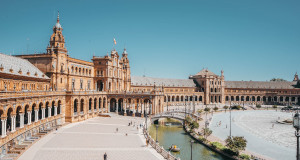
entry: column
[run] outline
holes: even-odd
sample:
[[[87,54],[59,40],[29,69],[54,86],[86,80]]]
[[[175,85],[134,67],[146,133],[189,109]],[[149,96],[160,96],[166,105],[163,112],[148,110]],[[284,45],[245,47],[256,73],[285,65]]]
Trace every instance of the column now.
[[[125,107],[124,112],[124,116],[128,115],[127,114],[126,109],[127,111],[127,100],[126,102],[124,98],[124,100],[125,106],[124,104]]]
[[[20,113],[20,128],[23,128],[24,126],[24,113]]]
[[[118,99],[116,102],[116,111],[115,111],[118,115]]]
[[[57,114],[57,106],[54,106],[54,116],[58,115]]]
[[[108,114],[109,111],[110,113],[110,102],[107,102],[107,104],[108,104],[106,109]]]
[[[141,101],[141,117],[144,117],[144,105]]]
[[[6,136],[6,127],[7,119],[5,118],[6,119],[1,119],[2,127],[2,131],[1,129],[2,137],[1,135],[2,138]]]
[[[30,125],[31,123],[31,111],[29,111],[27,112],[28,116],[28,121],[27,125]]]
[[[35,114],[35,122],[39,121],[38,120],[38,110],[34,110]]]
[[[42,120],[45,119],[45,108],[42,108]]]
[[[51,107],[48,107],[48,117],[51,117]]]
[[[101,112],[102,114],[103,112],[103,100],[104,100],[103,98],[100,104]]]
[[[16,122],[16,115],[11,115],[11,132],[15,132]]]

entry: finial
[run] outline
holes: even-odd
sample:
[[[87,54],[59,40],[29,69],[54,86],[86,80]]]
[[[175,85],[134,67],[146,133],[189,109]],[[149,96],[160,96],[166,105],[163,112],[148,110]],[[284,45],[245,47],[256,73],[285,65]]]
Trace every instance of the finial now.
[[[59,22],[59,12],[58,10],[57,22],[58,24]]]

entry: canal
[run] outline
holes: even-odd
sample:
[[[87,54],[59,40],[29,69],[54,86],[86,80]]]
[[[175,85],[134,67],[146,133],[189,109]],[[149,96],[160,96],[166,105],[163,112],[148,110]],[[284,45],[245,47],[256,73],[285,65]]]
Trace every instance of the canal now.
[[[185,132],[181,124],[176,124],[172,124],[167,126],[162,124],[159,125],[157,132],[157,136],[159,144],[165,148],[167,150],[172,144],[176,145],[180,148],[180,152],[174,153],[176,152],[171,153],[177,157],[180,157],[181,160],[190,160],[191,158],[191,142],[190,144],[191,139],[189,135],[185,133]],[[212,151],[197,142],[193,144],[193,151],[192,149],[193,156],[193,160],[226,160],[222,156]],[[155,141],[156,139],[156,128],[154,124],[152,124],[149,129],[149,132],[151,136]]]

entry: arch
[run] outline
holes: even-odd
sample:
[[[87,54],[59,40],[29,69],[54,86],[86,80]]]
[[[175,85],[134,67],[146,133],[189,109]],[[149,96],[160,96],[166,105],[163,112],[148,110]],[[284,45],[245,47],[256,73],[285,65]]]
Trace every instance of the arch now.
[[[123,110],[123,98],[120,98],[118,101],[118,112],[124,111]]]
[[[270,96],[268,98],[268,102],[271,102],[272,100]]]
[[[185,101],[184,100],[184,96],[181,96],[181,102]]]
[[[175,96],[172,96],[172,102],[176,101],[175,100]]]
[[[168,102],[172,101],[171,100],[170,96],[168,96]]]
[[[1,120],[4,115],[4,112],[1,108],[0,111],[0,118]],[[0,132],[1,130],[0,135],[2,135],[2,129],[3,127],[1,122],[0,125]]]
[[[20,127],[20,113],[22,113],[22,107],[20,106],[18,106],[16,110],[16,128],[19,127]]]
[[[96,110],[97,104],[97,98],[94,98],[94,110]]]
[[[280,102],[283,102],[283,98],[284,97],[280,96]]]
[[[267,97],[263,96],[263,101],[266,102],[266,98]]]
[[[97,83],[97,90],[99,91],[103,91],[104,87],[104,84],[102,80],[98,80]]]
[[[35,120],[35,112],[37,104],[36,106],[35,102],[32,106],[31,113],[31,121],[34,122]]]
[[[38,118],[39,120],[42,119],[42,108],[43,104],[42,101],[39,105],[38,112]]]
[[[252,96],[252,101],[255,102],[256,100],[255,96]]]
[[[91,111],[92,107],[92,98],[90,98],[89,101],[89,111]]]
[[[226,101],[229,101],[229,96],[226,96],[225,100],[226,98]]]
[[[199,102],[200,100],[202,103],[203,99],[202,101],[202,96],[200,96],[199,98]]]
[[[199,100],[198,99],[197,95],[196,97],[195,95],[195,101]]]
[[[28,103],[26,106],[25,104],[24,113],[24,124],[28,124],[28,118],[29,118],[28,114],[29,108],[30,110]]]
[[[234,96],[231,96],[231,101],[234,101]]]
[[[261,97],[259,95],[257,98],[257,101],[261,101]]]
[[[57,114],[61,114],[61,101],[59,99],[57,109]]]
[[[110,112],[115,112],[116,108],[116,99],[115,98],[111,98],[110,101],[110,107],[109,105],[110,109]]]
[[[52,101],[51,114],[51,116],[54,116],[54,111],[55,113],[54,109],[55,111],[55,101]]]
[[[178,103],[179,99],[179,96],[176,96],[176,100]]]
[[[246,96],[246,100],[247,102],[250,101],[250,97],[248,96]]]
[[[245,101],[245,100],[244,96],[241,96],[241,101]]]
[[[80,112],[83,113],[84,111],[84,99],[81,99],[80,104]]]
[[[49,102],[46,102],[45,114],[45,118],[52,116],[47,114],[50,113],[48,112],[49,108],[48,110],[49,106]]]
[[[189,99],[191,101],[193,101],[193,96],[190,96]]]
[[[6,126],[7,130],[11,131],[12,128],[11,127],[12,123],[11,125],[12,120],[11,122],[11,117],[13,113],[13,109],[10,107],[7,111],[7,122]]]
[[[75,99],[74,102],[74,113],[77,113],[78,109],[78,99]]]
[[[108,111],[107,108],[106,102],[106,98],[104,96],[103,101],[103,109],[104,107],[106,111]]]
[[[285,102],[289,102],[289,97],[285,97]]]
[[[240,101],[239,96],[236,96],[236,101]]]
[[[278,102],[278,100],[277,96],[273,96],[275,97],[273,98],[275,102]]]

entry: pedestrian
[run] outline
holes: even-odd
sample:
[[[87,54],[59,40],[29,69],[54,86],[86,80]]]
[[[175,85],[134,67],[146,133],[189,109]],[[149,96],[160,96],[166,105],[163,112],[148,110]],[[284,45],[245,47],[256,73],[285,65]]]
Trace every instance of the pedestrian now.
[[[106,151],[104,155],[104,160],[107,160],[107,156]]]
[[[118,128],[116,128],[116,132],[118,132]]]

